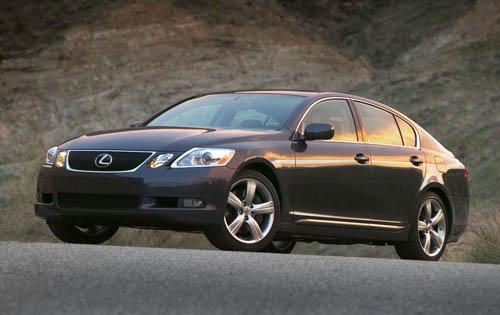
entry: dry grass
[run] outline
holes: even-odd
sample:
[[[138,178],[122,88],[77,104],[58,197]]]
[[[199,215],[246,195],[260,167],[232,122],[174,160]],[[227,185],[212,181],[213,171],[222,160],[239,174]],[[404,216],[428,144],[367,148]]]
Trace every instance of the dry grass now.
[[[0,240],[39,241],[45,241],[56,240],[47,229],[42,226],[41,220],[35,217],[33,208],[36,185],[37,163],[30,162],[28,163],[23,163],[0,165]]]
[[[471,246],[466,249],[464,257],[466,261],[484,263],[500,263],[500,209],[497,209],[488,214],[479,214],[475,221],[471,222],[472,238]]]

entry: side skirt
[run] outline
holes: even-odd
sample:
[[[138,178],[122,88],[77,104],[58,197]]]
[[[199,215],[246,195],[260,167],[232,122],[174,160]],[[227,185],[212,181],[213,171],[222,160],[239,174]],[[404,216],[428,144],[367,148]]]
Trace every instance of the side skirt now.
[[[409,231],[409,226],[401,222],[381,220],[375,220],[360,218],[349,218],[319,214],[298,212],[291,212],[291,222],[283,222],[280,226],[280,234],[293,238],[315,241],[325,241],[335,243],[370,243],[374,241],[391,242],[406,241]]]

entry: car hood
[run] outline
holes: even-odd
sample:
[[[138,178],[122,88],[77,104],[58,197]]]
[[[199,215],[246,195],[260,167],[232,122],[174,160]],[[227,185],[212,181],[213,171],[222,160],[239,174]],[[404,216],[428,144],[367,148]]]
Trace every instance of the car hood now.
[[[172,128],[164,127],[158,128],[146,127],[144,128],[134,128],[99,132],[86,134],[68,141],[61,146],[62,149],[79,150],[125,150],[146,151],[179,152],[188,150],[194,147],[206,147],[220,145],[242,141],[249,141],[261,139],[266,136],[272,137],[280,132],[272,131],[234,130],[223,130],[192,128]]]

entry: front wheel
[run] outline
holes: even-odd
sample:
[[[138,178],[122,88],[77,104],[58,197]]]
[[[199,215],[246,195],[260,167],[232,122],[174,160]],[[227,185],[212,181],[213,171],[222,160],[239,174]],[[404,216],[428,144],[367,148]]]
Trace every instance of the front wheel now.
[[[59,221],[47,221],[47,224],[54,235],[62,241],[67,243],[88,244],[99,244],[104,242],[111,238],[117,231],[119,227],[111,226],[87,225],[75,225]]]
[[[233,181],[228,196],[223,222],[206,232],[207,239],[216,247],[225,250],[252,251],[260,251],[270,244],[276,233],[280,217],[280,204],[278,195],[273,185],[265,176],[258,172],[251,170],[243,170]]]
[[[448,217],[444,204],[439,196],[432,192],[428,192],[422,196],[416,210],[416,215],[414,216],[408,240],[403,243],[396,244],[396,250],[399,256],[404,259],[426,260],[435,261],[439,259],[445,251],[448,228]]]

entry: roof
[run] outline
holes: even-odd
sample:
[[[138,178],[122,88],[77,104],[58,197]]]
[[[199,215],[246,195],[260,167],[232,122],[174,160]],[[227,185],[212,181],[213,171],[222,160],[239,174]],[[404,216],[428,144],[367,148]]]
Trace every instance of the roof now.
[[[322,94],[324,94],[321,92],[309,91],[289,90],[242,90],[238,91],[234,91],[231,93],[241,93],[262,94],[276,94],[293,95],[310,97],[315,96]]]
[[[240,90],[238,91],[231,91],[226,93],[243,93],[266,94],[273,94],[294,95],[308,97],[340,97],[347,98],[364,99],[368,101],[368,99],[361,97],[349,94],[337,92],[327,92],[311,91],[289,90]],[[375,101],[369,100],[373,103]]]

